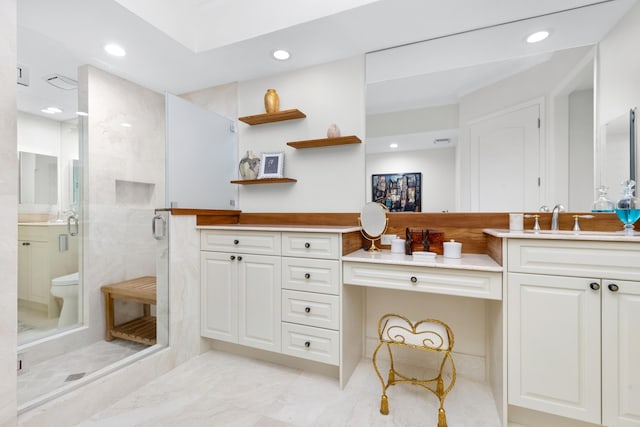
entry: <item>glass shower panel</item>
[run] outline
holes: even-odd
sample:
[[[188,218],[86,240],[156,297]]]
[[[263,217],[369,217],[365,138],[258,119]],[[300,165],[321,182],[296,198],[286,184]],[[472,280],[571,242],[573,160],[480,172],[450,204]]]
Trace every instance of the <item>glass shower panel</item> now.
[[[229,182],[237,177],[237,138],[233,121],[191,103],[171,94],[166,94],[167,150],[167,180],[166,184],[167,194],[166,201],[168,207],[211,209],[236,209],[238,192],[237,186]]]

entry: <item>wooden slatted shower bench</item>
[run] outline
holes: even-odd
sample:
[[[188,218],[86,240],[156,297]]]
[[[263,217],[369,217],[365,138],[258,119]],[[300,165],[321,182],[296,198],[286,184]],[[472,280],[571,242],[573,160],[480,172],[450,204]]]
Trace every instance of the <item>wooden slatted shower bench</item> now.
[[[148,345],[152,345],[156,344],[156,317],[151,315],[151,305],[156,305],[156,276],[145,276],[137,278],[103,286],[101,288],[105,298],[106,333],[105,337],[106,341],[112,341],[115,337]],[[143,304],[143,316],[115,326],[114,306],[115,300],[124,300],[138,302]]]

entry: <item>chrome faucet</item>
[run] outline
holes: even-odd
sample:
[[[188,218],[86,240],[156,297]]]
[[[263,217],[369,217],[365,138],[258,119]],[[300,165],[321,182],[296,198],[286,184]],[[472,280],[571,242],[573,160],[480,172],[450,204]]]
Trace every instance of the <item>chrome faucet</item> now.
[[[560,212],[564,212],[565,210],[564,206],[562,204],[559,204],[555,205],[552,211],[551,228],[552,231],[555,231],[559,229],[558,222],[558,213]]]

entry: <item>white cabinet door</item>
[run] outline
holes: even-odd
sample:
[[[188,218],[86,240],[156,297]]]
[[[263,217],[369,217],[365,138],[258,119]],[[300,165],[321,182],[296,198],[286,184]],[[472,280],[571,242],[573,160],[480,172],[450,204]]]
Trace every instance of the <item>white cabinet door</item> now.
[[[609,427],[635,427],[640,426],[640,282],[635,282],[615,280],[602,280],[602,294],[603,304],[602,312],[603,396],[603,424]]]
[[[50,269],[50,260],[52,257],[47,242],[32,241],[30,246],[31,254],[31,275],[30,300],[47,305],[49,304],[51,280]]]
[[[228,253],[201,252],[201,336],[237,343],[238,339],[238,294],[237,283],[238,272],[236,256]]]
[[[600,296],[601,290],[591,288],[590,284],[595,282],[594,288],[600,288],[600,281],[583,278],[508,273],[508,395],[509,403],[527,408],[599,424],[601,417]]]
[[[245,345],[272,351],[281,352],[281,258],[274,256],[253,255],[243,254],[238,256],[237,264],[238,268],[238,288],[239,302],[238,306],[239,330],[239,343]]]

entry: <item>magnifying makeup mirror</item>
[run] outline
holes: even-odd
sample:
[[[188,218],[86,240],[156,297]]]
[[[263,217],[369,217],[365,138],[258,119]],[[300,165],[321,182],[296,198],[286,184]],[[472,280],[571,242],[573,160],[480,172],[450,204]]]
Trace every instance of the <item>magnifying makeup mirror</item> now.
[[[362,236],[371,241],[371,245],[368,250],[370,252],[378,252],[379,250],[375,245],[375,240],[379,238],[386,230],[388,225],[387,208],[383,205],[376,202],[371,202],[364,205],[359,218]]]

